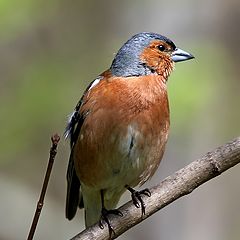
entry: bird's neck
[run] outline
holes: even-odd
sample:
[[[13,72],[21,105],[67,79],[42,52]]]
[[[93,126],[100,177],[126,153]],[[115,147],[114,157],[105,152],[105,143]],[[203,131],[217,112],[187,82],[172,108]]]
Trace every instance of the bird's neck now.
[[[156,58],[158,59],[152,59],[146,63],[142,62],[140,62],[137,60],[135,61],[131,60],[131,62],[126,61],[122,61],[120,62],[114,61],[111,66],[110,69],[112,75],[118,77],[141,77],[148,76],[156,74],[163,77],[164,81],[166,82],[171,72],[173,71],[174,67],[174,62],[167,58],[166,59],[162,59]]]

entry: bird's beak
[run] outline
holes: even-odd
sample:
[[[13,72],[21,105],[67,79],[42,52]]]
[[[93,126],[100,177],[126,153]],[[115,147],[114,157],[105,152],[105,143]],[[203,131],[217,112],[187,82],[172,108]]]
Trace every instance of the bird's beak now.
[[[179,62],[187,60],[192,59],[195,57],[189,53],[178,48],[176,48],[173,52],[171,58],[174,62]]]

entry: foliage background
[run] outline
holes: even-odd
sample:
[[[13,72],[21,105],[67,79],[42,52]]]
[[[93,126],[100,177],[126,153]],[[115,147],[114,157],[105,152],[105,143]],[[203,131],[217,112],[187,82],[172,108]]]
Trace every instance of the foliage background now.
[[[50,135],[54,132],[63,133],[67,118],[89,82],[109,66],[119,47],[133,34],[143,31],[151,31],[160,33],[169,37],[181,48],[195,55],[196,60],[177,64],[176,70],[171,76],[168,83],[171,112],[171,132],[166,152],[160,168],[148,185],[152,185],[212,149],[239,135],[240,110],[239,112],[240,88],[239,75],[240,43],[240,2],[236,0],[191,1],[187,0],[177,1],[141,0],[123,1],[43,0],[28,0],[16,1],[0,0],[0,120],[1,124],[0,153],[0,239],[6,240],[26,238],[34,212],[47,162],[50,139]],[[217,240],[236,240],[240,238],[240,202],[239,176],[240,166],[236,167],[196,190],[189,196],[183,198],[165,208],[153,217],[124,234],[120,239],[157,239],[200,240],[204,239]],[[65,177],[69,151],[68,143],[62,139],[50,182],[43,210],[37,230],[35,239],[68,239],[83,229],[83,212],[79,211],[76,218],[71,222],[67,221],[64,216],[66,185]],[[130,195],[126,194],[122,201],[130,200]]]

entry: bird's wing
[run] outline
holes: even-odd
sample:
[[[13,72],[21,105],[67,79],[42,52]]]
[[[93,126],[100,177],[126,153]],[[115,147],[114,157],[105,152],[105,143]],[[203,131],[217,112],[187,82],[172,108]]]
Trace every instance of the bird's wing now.
[[[67,191],[66,206],[65,215],[66,213],[66,218],[70,220],[75,216],[77,209],[78,204],[79,205],[80,186],[80,182],[76,174],[74,166],[74,162],[71,153],[70,157],[67,172]]]
[[[82,106],[84,103],[84,98],[88,91],[93,87],[100,81],[102,77],[100,76],[89,84],[82,97],[75,108],[75,110],[71,115],[69,118],[68,124],[65,131],[65,138],[69,137],[70,138],[70,142],[71,152],[68,165],[67,174],[67,186],[66,209],[66,218],[70,220],[75,216],[77,209],[77,207],[83,208],[83,200],[81,190],[81,184],[77,176],[74,165],[73,152],[74,147],[80,132],[82,125],[87,114],[88,113],[84,113],[80,114],[80,110]]]

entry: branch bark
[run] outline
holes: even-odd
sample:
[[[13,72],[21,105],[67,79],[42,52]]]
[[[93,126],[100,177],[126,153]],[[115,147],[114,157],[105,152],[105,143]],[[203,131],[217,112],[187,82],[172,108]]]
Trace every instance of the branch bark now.
[[[151,197],[144,196],[143,199],[146,205],[146,213],[143,217],[141,214],[141,209],[135,207],[131,201],[130,201],[122,206],[118,209],[123,213],[123,217],[117,216],[110,216],[109,218],[116,234],[111,238],[114,239],[132,227],[150,216],[172,202],[181,197],[190,193],[195,189],[207,181],[219,175],[223,172],[232,167],[240,162],[240,136],[234,140],[222,146],[215,149],[214,151],[206,153],[203,157],[193,162],[165,179],[157,185],[149,189],[151,193]],[[100,240],[109,239],[108,227],[106,225],[103,230],[99,228],[98,224],[97,224],[83,231],[70,240],[86,240],[95,239]]]

